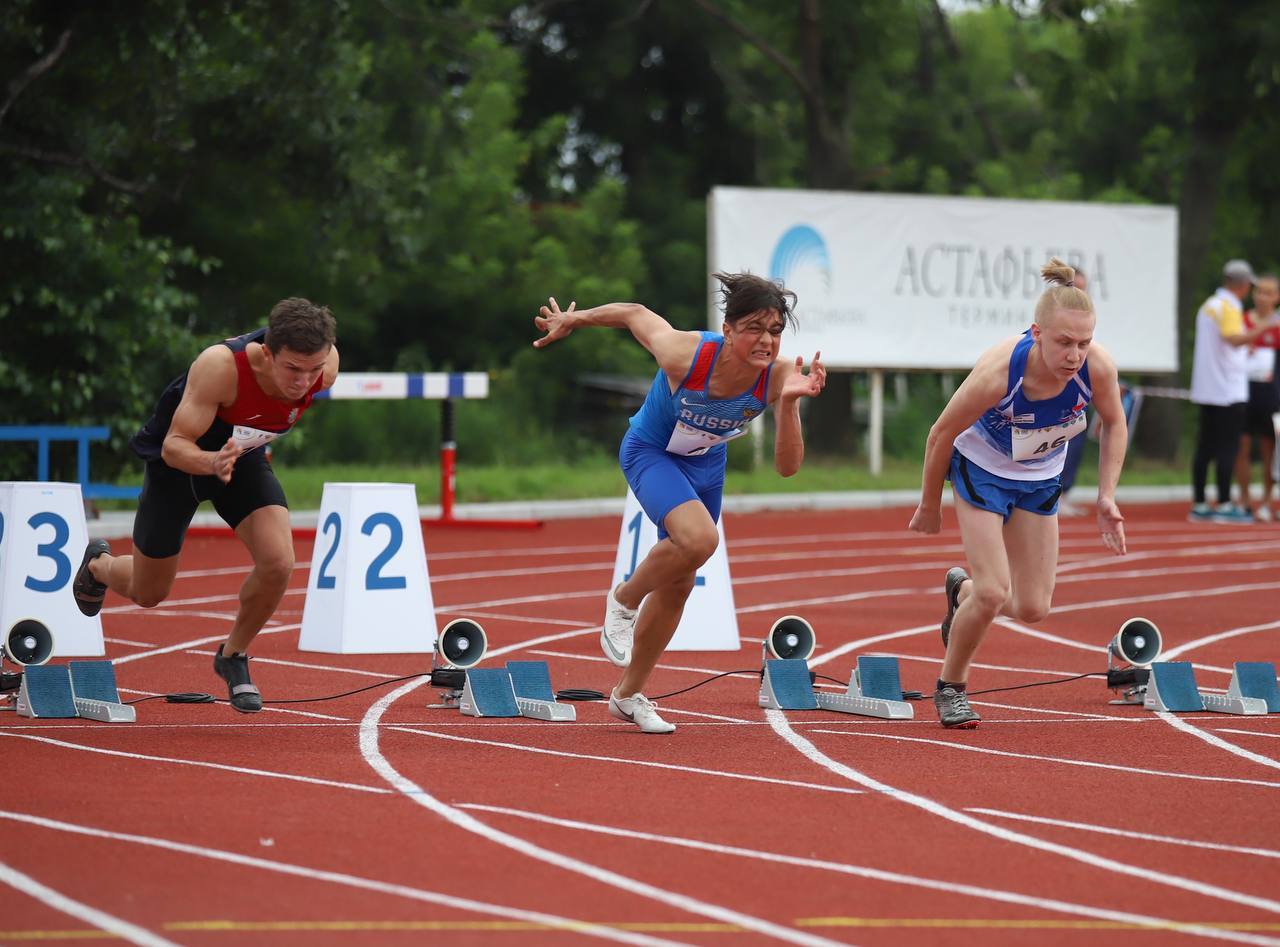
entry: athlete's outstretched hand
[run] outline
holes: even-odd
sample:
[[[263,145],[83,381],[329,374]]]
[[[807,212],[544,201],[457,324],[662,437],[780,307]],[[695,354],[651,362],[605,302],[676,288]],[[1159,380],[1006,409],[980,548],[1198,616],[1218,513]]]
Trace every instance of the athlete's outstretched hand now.
[[[940,533],[942,519],[940,508],[928,509],[920,504],[915,512],[909,524],[909,530],[930,535]]]
[[[1117,555],[1123,555],[1127,553],[1125,534],[1123,524],[1124,520],[1113,498],[1099,498],[1097,505],[1097,520],[1104,544],[1112,552]]]
[[[546,334],[532,343],[536,347],[543,347],[552,342],[567,336],[573,331],[573,325],[569,316],[575,311],[577,301],[571,302],[567,310],[561,311],[554,297],[549,297],[548,305],[542,306],[534,320],[535,326]]]
[[[224,483],[229,483],[232,476],[235,463],[241,452],[233,437],[229,439],[213,458],[213,473]]]
[[[795,362],[795,371],[789,375],[780,394],[780,399],[791,400],[801,397],[815,397],[825,388],[826,376],[825,367],[820,360],[820,350],[811,362],[808,375],[804,373],[804,364],[802,356],[797,356]]]

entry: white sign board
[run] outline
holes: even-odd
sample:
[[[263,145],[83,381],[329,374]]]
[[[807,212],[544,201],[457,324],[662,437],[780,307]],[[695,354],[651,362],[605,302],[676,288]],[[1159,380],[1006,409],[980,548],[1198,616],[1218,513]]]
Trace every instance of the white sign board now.
[[[325,483],[298,644],[299,650],[343,654],[428,653],[435,645],[437,629],[415,489],[412,484],[368,483]]]
[[[0,641],[20,619],[34,619],[47,626],[53,637],[53,657],[105,655],[101,616],[85,617],[76,605],[72,591],[73,577],[79,568],[88,542],[81,489],[79,483],[0,482]]]
[[[1172,371],[1178,368],[1176,322],[1177,212],[1173,207],[767,189],[715,188],[707,212],[711,271],[749,271],[779,279],[798,294],[799,333],[783,337],[786,354],[810,356],[819,349],[829,367],[851,368],[967,369],[987,347],[1028,328],[1044,285],[1038,269],[1053,255],[1085,270],[1098,318],[1095,338],[1111,352],[1122,371]],[[723,317],[712,307],[708,324],[718,331]]]
[[[719,542],[713,555],[699,570],[695,586],[687,600],[681,620],[666,651],[705,651],[738,650],[740,646],[737,620],[729,569],[722,517],[718,524]],[[645,515],[632,491],[628,490],[610,590],[626,580],[658,541],[656,525]]]

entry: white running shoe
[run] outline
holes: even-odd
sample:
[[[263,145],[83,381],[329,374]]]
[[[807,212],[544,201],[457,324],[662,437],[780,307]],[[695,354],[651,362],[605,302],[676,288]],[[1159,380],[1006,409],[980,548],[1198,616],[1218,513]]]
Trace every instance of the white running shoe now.
[[[616,718],[636,724],[646,734],[668,734],[676,731],[676,725],[668,722],[659,716],[655,705],[640,692],[629,698],[619,698],[615,690],[611,692],[609,703],[609,712]]]
[[[629,665],[634,641],[635,626],[639,609],[628,609],[621,605],[614,596],[612,588],[608,595],[606,613],[601,635],[601,647],[606,657],[616,666],[625,668]]]

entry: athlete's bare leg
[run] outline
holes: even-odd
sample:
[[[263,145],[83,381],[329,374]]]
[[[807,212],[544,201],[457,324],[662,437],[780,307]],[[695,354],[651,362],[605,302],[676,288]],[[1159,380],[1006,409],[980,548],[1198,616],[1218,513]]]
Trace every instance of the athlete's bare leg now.
[[[294,552],[288,511],[285,507],[272,505],[257,509],[236,526],[236,533],[249,550],[255,565],[240,590],[240,606],[234,623],[223,649],[225,655],[246,651],[253,639],[274,613],[287,588],[294,566]]]
[[[628,697],[642,690],[650,674],[677,628],[687,599],[694,586],[697,571],[713,554],[718,543],[718,529],[701,501],[691,500],[673,509],[663,521],[669,536],[655,545],[630,578],[615,590],[615,598],[626,607],[642,606],[637,621],[631,659],[616,689],[618,697]]]
[[[1058,524],[1056,516],[1044,516],[1017,508],[1000,530],[998,552],[993,549],[990,528],[993,519],[998,525],[1000,517],[973,507],[957,496],[956,505],[973,580],[962,583],[957,597],[960,604],[952,623],[947,654],[941,676],[944,681],[966,683],[969,665],[991,622],[999,614],[1027,623],[1040,622],[1048,615],[1056,582],[1058,555]],[[979,576],[986,573],[986,599],[969,606],[969,614],[979,619],[991,613],[976,635],[961,625],[961,633],[967,636],[956,646],[957,624],[968,601],[983,588]],[[1007,589],[1004,601],[993,613],[990,609],[1002,586]],[[968,536],[972,536],[984,564],[978,565]],[[966,513],[961,513],[961,503],[974,514],[966,532]]]
[[[1009,597],[1011,583],[1009,563],[1005,549],[1002,516],[978,508],[956,495],[955,505],[960,531],[968,562],[971,580],[962,584],[959,597],[960,603],[952,620],[946,654],[940,676],[942,680],[952,683],[966,683],[970,664],[991,623],[1004,607]]]
[[[145,608],[155,607],[168,597],[178,570],[178,555],[162,558],[152,558],[135,551],[132,555],[118,556],[103,554],[90,561],[88,567],[94,578],[118,594]]]

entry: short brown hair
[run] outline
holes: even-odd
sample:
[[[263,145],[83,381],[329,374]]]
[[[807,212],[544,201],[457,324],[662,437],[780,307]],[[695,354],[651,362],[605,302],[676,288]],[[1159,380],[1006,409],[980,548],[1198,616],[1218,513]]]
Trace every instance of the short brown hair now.
[[[721,285],[719,292],[726,322],[732,325],[751,314],[764,310],[777,310],[786,325],[797,328],[797,321],[792,310],[797,300],[795,292],[784,288],[781,282],[772,280],[746,272],[733,274],[718,272],[712,275]]]
[[[278,354],[284,347],[301,355],[316,354],[334,345],[336,338],[336,321],[329,308],[315,304],[304,298],[292,297],[278,302],[270,312],[264,343],[273,354]]]

